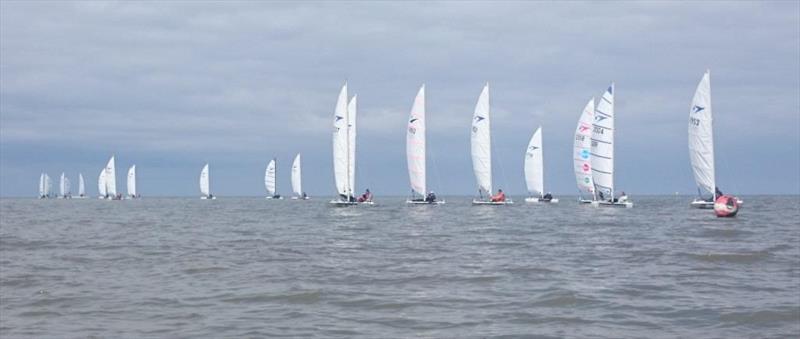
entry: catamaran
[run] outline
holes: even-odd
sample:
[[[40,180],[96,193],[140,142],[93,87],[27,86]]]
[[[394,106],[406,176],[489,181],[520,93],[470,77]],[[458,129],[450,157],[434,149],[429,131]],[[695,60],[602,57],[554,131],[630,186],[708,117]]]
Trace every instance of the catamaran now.
[[[502,190],[498,190],[498,196],[492,196],[492,170],[490,116],[489,87],[488,82],[484,87],[480,95],[474,111],[472,122],[471,145],[471,154],[474,173],[477,181],[479,197],[473,199],[473,205],[501,205],[514,204],[510,198],[506,198]]]
[[[530,196],[525,199],[526,202],[535,202],[558,203],[558,199],[553,197],[549,192],[545,195],[544,186],[544,173],[542,139],[542,130],[540,125],[533,135],[529,142],[524,161],[524,171],[527,189]]]
[[[115,158],[113,154],[104,170],[103,180],[105,187],[106,199],[120,200],[122,196],[117,194],[116,185],[115,162]]]
[[[340,92],[335,109],[334,114],[333,149],[334,171],[335,182],[338,196],[329,203],[335,206],[343,206],[359,204],[373,204],[371,195],[367,193],[363,196],[356,199],[354,194],[355,180],[355,155],[357,104],[357,96],[355,96],[348,102],[347,84],[345,83]]]
[[[615,120],[614,107],[614,83],[611,83],[595,107],[594,121],[592,125],[591,150],[591,166],[593,179],[595,187],[595,199],[592,203],[593,206],[633,207],[633,203],[628,200],[627,196],[623,193],[619,198],[615,198],[614,175],[614,138],[615,130],[614,124]]]
[[[85,182],[81,172],[80,174],[79,172],[78,189],[78,197],[76,197],[81,199],[86,198],[85,187]]]
[[[66,176],[64,172],[63,171],[60,177],[59,193],[59,198],[62,199],[67,199],[71,198],[71,190],[70,192],[71,187],[69,179]]]
[[[50,197],[51,188],[52,186],[51,181],[49,175],[45,174],[46,173],[41,173],[40,177],[39,186],[39,198],[41,199],[45,199]]]
[[[137,194],[136,179],[136,165],[132,165],[129,169],[127,177],[127,187],[128,199],[135,199],[141,197]]]
[[[265,171],[265,178],[264,180],[266,189],[269,195],[265,199],[284,199],[278,194],[276,194],[276,159],[272,159],[268,164]]]
[[[573,153],[573,163],[579,194],[578,203],[590,203],[594,200],[595,188],[592,173],[591,148],[592,128],[592,122],[594,119],[594,112],[595,100],[593,97],[586,105],[582,112],[576,128],[574,140]],[[586,198],[582,196],[588,193],[592,198]]]
[[[292,188],[294,195],[291,199],[295,200],[301,199],[306,200],[310,199],[302,189],[302,185],[301,178],[302,180],[301,163],[301,156],[299,152],[294,159],[292,166],[291,173],[291,182]]]
[[[210,184],[209,179],[210,175],[209,170],[209,165],[207,162],[202,169],[200,175],[199,183],[201,194],[201,199],[206,200],[213,200],[217,197],[210,193]]]
[[[425,84],[419,90],[414,102],[410,113],[407,131],[406,145],[407,151],[407,163],[411,189],[411,196],[406,202],[410,204],[444,204],[445,200],[437,200],[433,191],[428,193],[426,185],[426,127]]]
[[[713,122],[710,87],[710,71],[706,70],[698,86],[691,103],[688,128],[688,143],[690,158],[694,176],[698,189],[698,196],[690,203],[691,207],[706,209],[714,209],[714,203],[721,194],[717,188],[715,178],[715,163],[713,133]],[[702,198],[703,191],[712,195],[711,200]],[[740,206],[743,202],[737,199]]]

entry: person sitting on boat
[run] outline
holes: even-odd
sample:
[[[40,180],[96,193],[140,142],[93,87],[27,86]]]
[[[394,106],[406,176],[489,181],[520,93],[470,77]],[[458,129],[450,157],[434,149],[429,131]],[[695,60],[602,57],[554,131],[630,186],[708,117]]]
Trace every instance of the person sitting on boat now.
[[[302,198],[305,199],[309,198],[308,197],[306,193],[307,192],[303,192],[302,194]]]
[[[624,191],[622,191],[620,197],[618,199],[619,202],[624,203],[628,201],[628,197]]]
[[[491,197],[491,202],[504,202],[506,199],[504,192],[503,193],[502,189],[498,189],[498,193],[495,195]]]
[[[425,201],[429,203],[433,203],[436,201],[436,197],[435,192],[431,191],[426,197]]]
[[[366,189],[365,193],[361,195],[358,199],[358,202],[364,202],[371,201],[372,199],[372,195],[369,189]]]
[[[553,198],[552,194],[549,192],[545,194],[542,199],[544,201],[550,202]]]
[[[213,194],[208,194],[207,199],[212,199],[214,197]]]
[[[275,194],[271,197],[274,199],[281,199],[281,196],[279,194]]]

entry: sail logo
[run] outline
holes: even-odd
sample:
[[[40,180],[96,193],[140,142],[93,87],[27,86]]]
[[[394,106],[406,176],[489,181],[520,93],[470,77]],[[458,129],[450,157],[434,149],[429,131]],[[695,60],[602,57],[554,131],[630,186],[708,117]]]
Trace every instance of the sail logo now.
[[[584,149],[584,150],[581,151],[580,155],[582,159],[588,159],[590,155],[589,151]]]
[[[589,172],[591,168],[590,168],[589,164],[585,163],[584,163],[582,167],[583,171],[585,172]]]
[[[420,119],[417,118],[412,118],[409,122],[410,124],[415,122],[416,121]]]
[[[582,133],[587,131],[588,129],[589,131],[589,127],[584,125],[582,125],[579,127],[579,131]]]
[[[588,177],[584,177],[584,183],[588,185],[590,182],[590,178]]]
[[[607,90],[607,91],[609,94],[613,94],[613,87],[611,86],[609,86]]]
[[[335,116],[335,122],[339,122],[337,121],[344,119],[344,117],[340,116]]]
[[[475,123],[478,123],[484,120],[485,120],[485,118],[481,116],[476,116],[475,119]]]
[[[699,119],[694,118],[690,118],[690,124],[694,126],[699,126],[701,120]]]
[[[528,148],[532,151],[534,151],[538,149],[540,148],[536,146],[531,146]]]
[[[413,135],[415,135],[416,131],[416,128],[413,127],[409,127],[408,130],[409,133]]]
[[[695,105],[694,107],[693,105],[692,112],[694,114],[699,113],[699,112],[704,110],[706,108],[704,107],[703,107]]]
[[[603,120],[607,119],[607,117],[600,115],[595,115],[594,120],[595,118],[595,121],[599,122]]]

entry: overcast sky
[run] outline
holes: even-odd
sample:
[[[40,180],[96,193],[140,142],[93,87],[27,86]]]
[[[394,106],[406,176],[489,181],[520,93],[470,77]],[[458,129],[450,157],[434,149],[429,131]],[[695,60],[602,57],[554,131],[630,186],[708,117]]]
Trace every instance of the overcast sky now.
[[[483,83],[490,82],[495,186],[517,195],[525,192],[522,163],[528,140],[538,125],[543,125],[546,190],[573,195],[577,190],[572,169],[572,137],[580,113],[589,98],[600,95],[612,80],[616,83],[616,187],[632,195],[696,191],[689,163],[687,140],[688,105],[704,70],[711,69],[718,185],[731,193],[800,193],[800,8],[797,1],[765,2],[489,2],[168,2],[1,2],[0,7],[0,196],[35,196],[41,171],[56,177],[64,170],[76,182],[79,171],[87,178],[89,194],[96,194],[97,175],[111,154],[117,155],[118,183],[129,165],[136,163],[141,195],[198,195],[198,174],[205,161],[211,164],[212,191],[219,195],[264,195],[263,174],[268,159],[278,157],[278,191],[289,194],[289,166],[295,153],[303,152],[305,189],[312,195],[334,194],[331,148],[334,103],[344,80],[359,97],[357,189],[371,188],[378,195],[403,195],[409,191],[405,159],[405,130],[408,113],[420,84],[427,84],[429,187],[444,194],[471,194],[477,190],[469,156],[470,120]]]

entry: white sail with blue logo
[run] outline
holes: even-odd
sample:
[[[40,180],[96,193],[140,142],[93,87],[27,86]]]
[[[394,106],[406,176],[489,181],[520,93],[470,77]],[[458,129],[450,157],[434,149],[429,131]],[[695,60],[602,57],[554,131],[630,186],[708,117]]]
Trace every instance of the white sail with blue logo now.
[[[348,152],[348,171],[349,181],[348,186],[353,193],[355,193],[355,178],[356,168],[355,164],[356,160],[356,136],[357,126],[356,122],[357,114],[357,94],[350,99],[348,106],[348,125],[349,129]]]
[[[710,74],[708,70],[703,76],[696,90],[692,101],[689,115],[688,134],[688,144],[691,163],[697,187],[712,195],[716,198],[715,193],[715,165],[713,131],[713,121],[710,92]]]
[[[581,194],[587,193],[594,196],[594,183],[592,173],[591,148],[592,124],[594,118],[595,101],[593,97],[586,105],[582,112],[576,128],[574,140],[573,153],[573,163],[578,189]],[[581,199],[580,202],[589,202],[592,200]]]
[[[406,147],[407,155],[407,162],[410,184],[412,192],[423,196],[427,195],[426,178],[426,123],[425,100],[425,86],[422,84],[414,101],[410,114],[407,129]]]
[[[45,179],[45,174],[43,173],[40,174],[39,189],[39,198],[41,199],[46,198]]]
[[[265,171],[265,175],[264,179],[265,187],[268,193],[267,199],[277,198],[279,197],[276,193],[276,160],[272,159],[268,164]]]
[[[100,199],[104,199],[108,197],[107,187],[105,178],[106,174],[106,172],[104,168],[100,173],[98,179],[98,189],[99,197]]]
[[[202,169],[200,174],[199,183],[201,195],[201,199],[215,199],[217,198],[210,193],[210,174],[209,165],[207,162]]]
[[[106,193],[113,198],[117,195],[116,185],[115,164],[115,158],[116,157],[112,156],[106,166],[105,171],[104,179],[106,188]]]
[[[541,127],[540,125],[535,132],[529,142],[524,161],[524,171],[527,190],[532,197],[537,196],[541,199],[544,195],[543,156]]]
[[[345,83],[340,92],[335,108],[334,115],[333,148],[334,175],[335,183],[338,195],[348,197],[352,196],[352,191],[349,185],[349,139],[348,129],[349,124],[347,104],[347,84]]]
[[[138,195],[136,185],[137,187],[136,180],[136,165],[132,165],[129,169],[127,177],[127,189],[128,197],[131,198],[136,198]]]
[[[480,95],[474,111],[472,122],[471,145],[471,153],[473,168],[477,183],[480,196],[491,196],[492,192],[492,171],[490,117],[489,92],[489,87],[486,83]]]
[[[70,188],[70,182],[68,178],[66,176],[64,172],[63,171],[60,177],[59,192],[59,197],[62,198],[67,198],[71,195]]]
[[[598,197],[602,194],[606,198],[613,198],[614,190],[614,84],[612,83],[602,96],[596,106],[593,125],[591,150],[592,156],[592,174]]]
[[[291,173],[291,183],[293,192],[295,196],[294,199],[301,198],[305,199],[308,198],[303,196],[302,183],[301,155],[299,152],[294,159],[292,166]]]
[[[86,195],[85,190],[85,182],[81,172],[80,174],[79,172],[79,182],[78,191],[79,197],[83,198]]]

